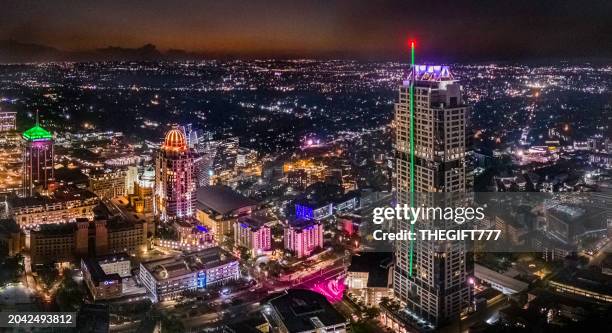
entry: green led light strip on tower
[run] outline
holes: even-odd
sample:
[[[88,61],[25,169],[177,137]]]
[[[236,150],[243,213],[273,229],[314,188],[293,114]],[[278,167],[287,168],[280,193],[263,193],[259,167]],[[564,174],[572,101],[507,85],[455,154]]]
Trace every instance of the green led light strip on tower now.
[[[414,72],[415,64],[415,43],[413,40],[410,44],[411,50],[411,63],[412,79],[410,80],[409,91],[410,124],[410,205],[414,207],[414,90],[415,70]],[[410,239],[409,271],[410,278],[413,274],[413,263],[414,241]],[[412,222],[410,226],[411,235],[414,233],[414,225]]]

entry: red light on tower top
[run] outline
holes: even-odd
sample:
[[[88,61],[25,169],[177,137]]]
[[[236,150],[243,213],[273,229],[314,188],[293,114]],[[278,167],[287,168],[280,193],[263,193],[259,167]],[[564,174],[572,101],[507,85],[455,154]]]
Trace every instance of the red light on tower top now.
[[[414,67],[415,59],[415,54],[416,40],[414,39],[409,39],[408,44],[409,42],[410,50],[410,59],[412,67]]]
[[[412,38],[408,38],[405,45],[408,46],[408,49],[414,49],[416,46],[416,39]]]
[[[412,67],[414,68],[415,60],[415,53],[416,41],[415,39],[411,39],[409,40],[410,48],[410,62]]]
[[[416,47],[416,39],[408,39],[407,42],[409,48],[412,49]]]

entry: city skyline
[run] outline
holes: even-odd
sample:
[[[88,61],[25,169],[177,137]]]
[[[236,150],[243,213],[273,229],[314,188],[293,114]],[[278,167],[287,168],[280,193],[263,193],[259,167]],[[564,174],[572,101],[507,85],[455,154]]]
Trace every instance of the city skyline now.
[[[570,332],[606,329],[612,310],[612,45],[606,42],[612,32],[609,14],[612,3],[559,0],[491,2],[465,0],[443,3],[404,1],[194,1],[7,1],[0,26],[0,327],[23,329],[42,322],[47,330],[113,332],[268,332],[272,333],[333,332]]]
[[[278,320],[279,306],[295,297],[316,305],[316,319],[305,326],[371,331],[382,329],[416,329],[426,332],[463,327],[521,327],[523,315],[547,319],[536,328],[563,327],[568,324],[601,326],[610,311],[591,304],[612,301],[608,284],[612,226],[605,221],[608,215],[612,143],[606,119],[612,117],[609,100],[610,66],[601,65],[412,65],[393,62],[240,60],[224,61],[50,63],[0,66],[2,189],[5,205],[0,222],[0,246],[6,259],[0,264],[9,277],[0,281],[0,308],[25,294],[37,310],[56,306],[65,311],[79,311],[80,318],[94,306],[104,327],[141,327],[157,323],[167,331],[219,327],[290,326],[294,323]],[[500,232],[503,238],[480,245],[478,253],[468,252],[467,244],[430,240],[377,240],[372,215],[377,208],[412,203],[412,192],[462,193],[475,191],[495,192],[481,227]],[[23,148],[36,139],[53,140],[53,187],[36,186],[30,193],[22,192]],[[549,205],[545,199],[570,194],[570,203]],[[314,314],[299,305],[290,311],[298,318]],[[118,302],[127,309],[103,308],[106,301]],[[574,206],[587,191],[589,206]],[[533,191],[544,201],[525,201]],[[426,232],[429,224],[419,223],[413,230]],[[413,229],[403,219],[399,231]],[[451,217],[443,231],[456,227]],[[159,321],[150,315],[158,311],[165,317]],[[512,299],[526,300],[518,309]]]

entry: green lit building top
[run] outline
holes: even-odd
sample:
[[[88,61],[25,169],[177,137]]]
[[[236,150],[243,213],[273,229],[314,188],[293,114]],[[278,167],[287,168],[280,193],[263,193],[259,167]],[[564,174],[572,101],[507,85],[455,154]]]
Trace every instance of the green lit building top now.
[[[36,124],[35,126],[29,129],[22,134],[25,139],[30,141],[43,140],[49,140],[53,139],[53,137],[51,133],[43,128]]]

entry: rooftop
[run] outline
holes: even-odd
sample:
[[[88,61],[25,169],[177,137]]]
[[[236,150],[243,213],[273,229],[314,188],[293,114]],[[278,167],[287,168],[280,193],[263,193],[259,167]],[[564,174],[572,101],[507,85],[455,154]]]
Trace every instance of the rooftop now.
[[[299,205],[318,208],[326,205],[330,203],[340,203],[345,202],[359,195],[354,191],[344,193],[344,189],[340,185],[318,182],[311,185],[304,190],[303,194],[296,198],[295,203]]]
[[[474,264],[474,273],[477,278],[483,279],[489,282],[493,281],[499,285],[503,286],[504,292],[509,293],[515,293],[525,291],[528,287],[528,283],[518,280],[510,276],[497,272],[482,265],[478,264]]]
[[[142,263],[145,268],[153,274],[158,281],[172,278],[192,273],[193,272],[211,268],[223,265],[233,261],[237,263],[236,259],[218,247],[214,247],[200,251],[168,258],[154,260]]]
[[[98,262],[104,264],[108,263],[121,261],[125,261],[130,259],[130,257],[127,253],[123,252],[119,253],[110,254],[99,256],[96,258]]]
[[[389,269],[392,263],[392,254],[388,252],[365,252],[351,257],[351,264],[348,269],[349,272],[368,272],[368,276],[367,287],[389,287]]]
[[[529,306],[543,307],[550,308],[558,308],[563,306],[588,308],[592,305],[573,297],[560,294],[556,293],[543,289],[534,289],[528,292],[536,298],[529,302]]]
[[[204,210],[209,210],[222,215],[228,214],[243,207],[253,206],[257,204],[256,202],[242,195],[226,186],[218,185],[214,185],[212,186],[207,186],[199,188],[197,192],[197,199],[198,207]]]
[[[245,319],[238,322],[232,323],[227,324],[224,328],[224,332],[239,333],[259,333],[263,332],[257,328],[262,325],[266,325],[267,323],[264,317],[259,313],[257,313],[250,317]]]
[[[22,134],[24,138],[30,141],[43,140],[49,140],[53,138],[52,134],[37,124],[35,126],[29,129]]]
[[[428,65],[418,64],[414,66],[414,71],[410,71],[409,80],[414,75],[417,81],[430,81],[434,82],[449,81],[453,81],[454,77],[451,72],[449,66],[443,65]]]
[[[44,237],[58,236],[59,237],[73,237],[73,233],[76,229],[76,223],[60,223],[58,224],[43,224],[39,225],[35,230],[31,230],[31,235],[40,235]]]
[[[7,199],[7,201],[10,207],[15,208],[34,206],[41,206],[76,200],[84,202],[95,199],[97,198],[95,194],[87,190],[72,187],[70,188],[64,188],[55,191],[52,196],[44,196],[40,195],[31,197],[21,197],[13,196]]]
[[[187,141],[183,132],[183,131],[176,127],[174,127],[166,133],[165,139],[162,148],[165,150],[182,151],[187,149]]]
[[[584,215],[585,213],[585,209],[579,207],[575,207],[567,205],[559,204],[550,209],[551,213],[556,213],[572,220],[576,219]]]
[[[579,269],[575,270],[566,270],[560,273],[550,280],[553,282],[571,286],[585,290],[606,295],[612,295],[612,276],[607,275],[602,273],[590,270]]]
[[[266,225],[269,221],[269,219],[264,216],[258,215],[248,215],[246,216],[242,216],[238,218],[237,222],[244,226],[245,227],[250,227],[254,229],[258,229]]]
[[[92,258],[83,259],[83,264],[87,267],[85,267],[89,272],[93,281],[98,282],[102,282],[112,280],[119,281],[120,284],[121,279],[120,275],[116,273],[110,274],[106,274],[100,265],[98,260]]]
[[[328,327],[343,324],[348,322],[327,300],[324,296],[313,291],[300,289],[290,289],[279,296],[272,298],[269,302],[280,315],[284,324],[287,328],[289,332],[317,331],[324,327]]]
[[[309,228],[315,225],[320,224],[321,223],[315,220],[314,220],[299,218],[295,219],[292,219],[288,220],[287,225],[295,229],[304,229]]]

